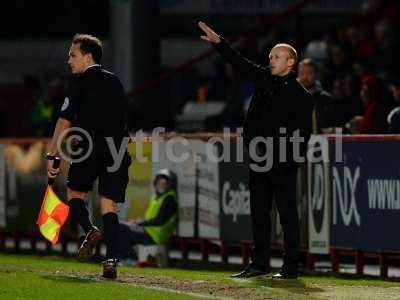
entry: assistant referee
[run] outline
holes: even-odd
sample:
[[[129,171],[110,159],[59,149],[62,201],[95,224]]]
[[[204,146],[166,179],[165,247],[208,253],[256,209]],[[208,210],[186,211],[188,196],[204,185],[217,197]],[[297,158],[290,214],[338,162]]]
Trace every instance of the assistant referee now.
[[[100,63],[103,51],[102,42],[96,37],[85,34],[77,34],[73,38],[69,53],[68,63],[73,74],[66,97],[62,106],[50,146],[50,150],[47,156],[48,161],[48,175],[54,178],[61,170],[53,168],[53,160],[59,153],[57,143],[68,129],[78,128],[79,137],[74,144],[75,149],[68,174],[67,187],[68,202],[72,219],[79,223],[86,234],[85,239],[79,248],[78,255],[79,259],[89,259],[92,255],[93,249],[103,238],[103,233],[93,225],[89,218],[89,214],[85,204],[87,193],[92,189],[94,181],[98,178],[98,190],[100,197],[105,240],[107,249],[106,260],[103,264],[103,276],[107,278],[117,278],[117,252],[119,223],[117,213],[117,204],[125,201],[125,192],[128,181],[128,170],[131,160],[126,148],[121,150],[121,146],[126,146],[128,134],[126,124],[127,101],[123,87],[119,79],[113,74],[103,69]],[[115,157],[115,149],[121,154],[118,161]],[[88,157],[82,160],[82,155],[87,153]]]

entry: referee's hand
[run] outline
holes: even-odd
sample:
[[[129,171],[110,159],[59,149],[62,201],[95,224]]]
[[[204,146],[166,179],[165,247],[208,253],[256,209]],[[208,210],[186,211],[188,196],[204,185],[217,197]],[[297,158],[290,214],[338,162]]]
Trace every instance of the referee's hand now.
[[[53,165],[54,161],[52,160],[48,160],[47,169],[47,174],[49,178],[56,178],[60,171],[60,167],[56,168],[53,168]]]

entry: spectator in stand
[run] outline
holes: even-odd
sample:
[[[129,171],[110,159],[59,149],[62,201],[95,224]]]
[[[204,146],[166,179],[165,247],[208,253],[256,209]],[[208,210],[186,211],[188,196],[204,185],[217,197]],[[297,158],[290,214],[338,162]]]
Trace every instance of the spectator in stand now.
[[[24,94],[24,100],[19,108],[20,112],[19,118],[22,120],[29,120],[32,122],[24,122],[24,124],[15,124],[15,126],[21,126],[20,131],[24,136],[28,136],[37,135],[34,131],[35,131],[35,123],[32,117],[33,110],[35,105],[43,98],[43,91],[41,83],[38,77],[31,75],[26,75],[23,82],[24,88],[23,86]]]
[[[343,90],[343,78],[339,77],[336,77],[333,82],[332,85],[332,96],[335,101],[335,102],[339,102],[344,97]]]
[[[398,54],[400,51],[400,44],[398,38],[398,29],[392,21],[385,19],[380,21],[376,24],[375,31],[375,36],[378,48],[377,51],[377,55],[375,59],[378,73],[382,75],[386,75],[388,73],[392,73],[396,72],[400,68],[400,64],[398,60]]]
[[[256,60],[258,64],[263,65],[268,65],[269,63],[268,59],[265,53],[269,53],[272,48],[278,43],[282,40],[282,35],[278,27],[273,27],[268,29],[268,33],[266,34],[264,38],[261,38],[260,43],[260,50],[259,52]],[[247,57],[251,57],[248,52],[243,54]]]
[[[315,63],[319,66],[321,65],[328,60],[330,36],[326,34],[320,39],[316,39],[309,42],[305,48],[304,55],[314,60]]]
[[[62,102],[64,101],[64,85],[62,80],[58,78],[54,78],[49,82],[47,95],[38,97],[36,102],[33,107],[31,115],[32,126],[34,130],[34,134],[39,137],[47,137],[51,136],[58,118],[58,111],[60,110]]]
[[[299,62],[298,69],[298,80],[313,96],[313,133],[322,133],[328,128],[335,127],[336,123],[335,114],[336,113],[334,101],[332,95],[327,92],[323,89],[321,84],[319,80],[317,79],[318,75],[318,71],[317,66],[313,60],[309,58],[305,58]]]
[[[359,82],[357,78],[354,74],[350,73],[346,73],[343,79],[343,93],[345,100],[348,104],[347,109],[348,107],[350,117],[359,114],[363,112],[363,106],[362,102],[360,98],[360,86]]]
[[[359,124],[356,133],[363,134],[383,134],[387,132],[387,116],[389,111],[389,107],[384,101],[383,94],[384,88],[382,80],[376,76],[371,76],[363,80],[361,87],[361,97],[364,107],[364,113],[360,119],[359,117]]]
[[[333,87],[331,85],[336,77],[343,76],[351,71],[351,67],[352,63],[349,53],[352,52],[350,48],[344,44],[334,44],[330,49],[330,56],[329,61],[327,65],[326,72],[327,76],[326,77],[326,83],[329,88]]]
[[[390,112],[387,118],[388,124],[388,133],[391,134],[400,134],[400,77],[396,77],[390,84],[390,89],[392,93],[394,99],[396,103],[396,107]]]
[[[242,78],[236,70],[229,63],[225,63],[225,73],[228,80],[228,84],[226,90],[226,104],[223,111],[219,114],[211,116],[206,119],[206,126],[208,131],[222,131],[223,128],[229,128],[234,129],[240,127],[243,123],[245,114],[244,107],[246,101],[252,93],[253,89],[253,85]]]
[[[337,126],[341,127],[345,127],[345,124],[355,117],[355,116],[363,114],[363,107],[359,95],[360,94],[356,77],[352,73],[348,73],[343,77],[339,77],[335,79],[334,84],[333,95],[336,100],[337,114]]]
[[[60,110],[65,98],[65,88],[64,81],[62,78],[56,77],[52,78],[49,82],[47,96],[49,100],[53,105],[54,109],[52,117],[52,126],[54,127],[58,119]]]
[[[355,25],[348,25],[343,31],[343,42],[351,49],[351,53],[355,55],[360,41],[360,33],[358,29]]]
[[[365,78],[366,78],[372,75],[373,75],[373,69],[372,62],[369,60],[363,59],[359,59],[354,62],[352,68],[353,68],[353,72],[358,78],[361,83]]]
[[[358,43],[356,46],[356,53],[355,53],[357,60],[366,61],[373,60],[376,54],[377,49],[375,41],[373,36],[373,32],[370,24],[363,22],[358,27],[358,31],[359,37]]]

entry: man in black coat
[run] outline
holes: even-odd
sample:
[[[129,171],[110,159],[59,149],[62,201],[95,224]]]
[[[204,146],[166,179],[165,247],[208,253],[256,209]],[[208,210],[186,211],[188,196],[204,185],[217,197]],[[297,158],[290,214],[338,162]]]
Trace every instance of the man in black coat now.
[[[299,229],[296,199],[296,180],[298,163],[304,161],[307,143],[311,133],[312,125],[312,112],[313,108],[312,97],[297,80],[293,71],[297,61],[297,54],[295,49],[287,44],[277,44],[271,51],[269,55],[270,66],[265,67],[252,63],[230,47],[228,43],[203,22],[199,22],[199,27],[206,34],[200,37],[214,46],[222,57],[255,83],[255,91],[246,118],[243,131],[244,141],[250,155],[249,174],[250,200],[253,237],[253,247],[251,263],[241,272],[232,276],[238,278],[247,278],[267,274],[269,270],[271,222],[270,214],[273,198],[275,198],[284,234],[284,263],[281,270],[274,278],[297,278],[298,272],[299,250]]]

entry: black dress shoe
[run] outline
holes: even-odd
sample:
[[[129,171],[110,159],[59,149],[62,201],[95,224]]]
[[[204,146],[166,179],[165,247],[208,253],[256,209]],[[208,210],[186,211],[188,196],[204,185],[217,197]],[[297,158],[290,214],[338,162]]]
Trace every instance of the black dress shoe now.
[[[298,272],[296,271],[289,271],[291,272],[284,271],[280,271],[272,276],[273,279],[297,279],[298,277]]]
[[[239,273],[231,275],[231,278],[249,278],[264,275],[268,274],[267,273],[265,270],[261,270],[257,269],[250,265],[249,264],[244,270]]]

